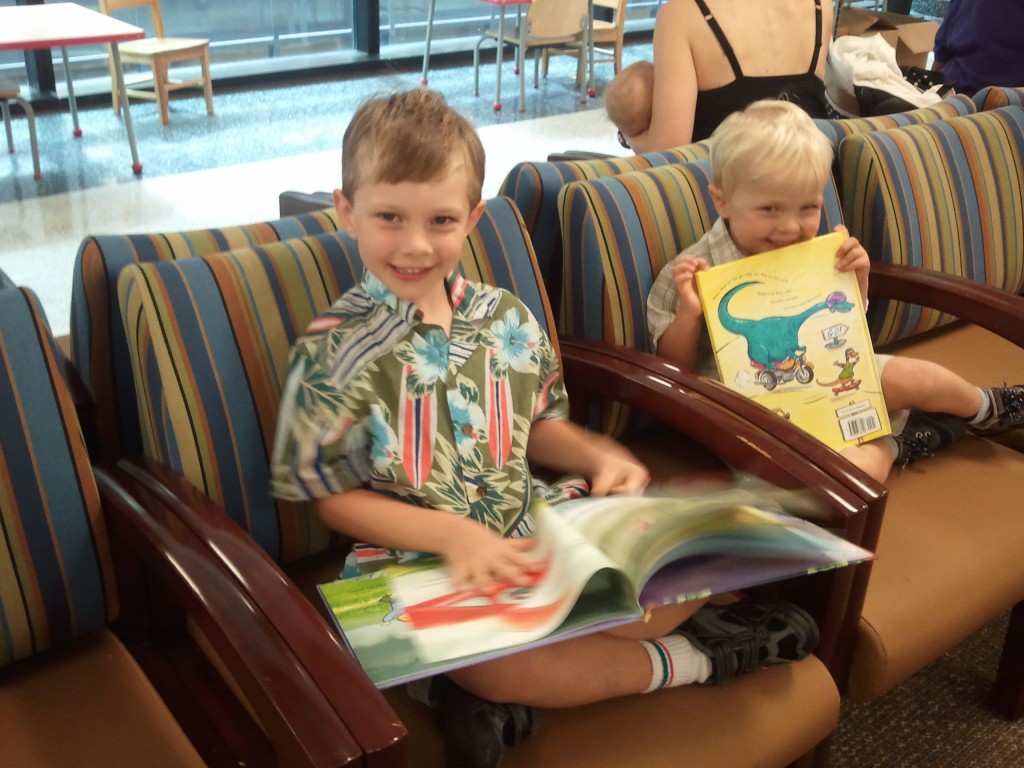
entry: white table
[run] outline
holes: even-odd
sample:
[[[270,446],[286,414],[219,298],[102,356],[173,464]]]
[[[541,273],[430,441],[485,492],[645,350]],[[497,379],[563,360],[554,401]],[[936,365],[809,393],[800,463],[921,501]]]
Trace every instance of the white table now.
[[[62,53],[70,107],[74,125],[73,134],[76,138],[82,135],[78,119],[77,108],[67,50],[71,46],[109,43],[119,93],[125,94],[123,72],[118,47],[119,42],[144,38],[146,32],[141,28],[118,20],[98,12],[73,3],[55,3],[51,4],[0,7],[0,50],[28,50],[60,47]],[[132,171],[140,175],[143,167],[139,161],[128,100],[123,97],[122,104],[125,125],[132,156]]]

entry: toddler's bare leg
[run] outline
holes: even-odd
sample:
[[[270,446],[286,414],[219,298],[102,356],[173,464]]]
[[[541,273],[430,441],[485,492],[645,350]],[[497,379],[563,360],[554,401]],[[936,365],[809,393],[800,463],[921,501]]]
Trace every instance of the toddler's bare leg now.
[[[888,361],[882,373],[882,387],[887,407],[891,410],[914,407],[924,411],[949,414],[965,418],[972,418],[977,414],[982,404],[981,396],[976,386],[948,369],[931,361],[895,356]]]

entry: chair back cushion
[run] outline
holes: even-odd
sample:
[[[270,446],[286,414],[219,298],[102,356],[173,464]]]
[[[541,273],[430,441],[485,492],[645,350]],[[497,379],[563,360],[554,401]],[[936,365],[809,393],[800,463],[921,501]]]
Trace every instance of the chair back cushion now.
[[[355,243],[345,232],[334,232],[209,255],[200,259],[149,262],[126,268],[118,289],[138,396],[143,448],[148,456],[178,472],[220,504],[275,559],[285,564],[328,547],[332,537],[308,505],[278,501],[270,496],[269,464],[289,349],[308,324],[362,277],[362,266]],[[492,200],[465,247],[462,268],[469,279],[485,280],[514,291],[550,330],[554,326],[521,219],[508,199]]]
[[[1016,105],[953,119],[851,136],[842,142],[843,210],[851,233],[860,239],[874,261],[920,267],[964,277],[1018,294],[1024,286],[1024,109]],[[873,301],[868,311],[872,334],[877,346],[952,322],[953,316],[897,301]]]
[[[589,160],[537,162],[524,162],[514,166],[502,183],[498,194],[511,198],[521,213],[531,240],[541,272],[557,317],[562,273],[562,236],[559,223],[558,196],[563,187],[572,181],[604,177],[708,156],[708,142],[700,142],[668,151],[654,152],[636,156]]]
[[[72,359],[95,403],[100,454],[107,459],[141,451],[141,438],[137,430],[138,416],[127,346],[117,302],[117,281],[121,271],[130,264],[185,259],[231,249],[247,247],[336,230],[337,226],[333,211],[328,210],[270,222],[225,228],[138,235],[90,236],[79,247],[73,274],[70,331]]]
[[[61,357],[37,299],[29,289],[0,290],[0,520],[4,538],[0,560],[0,666],[54,647],[106,625],[116,614],[117,602],[107,536],[91,466],[71,397],[62,377]]]
[[[5,273],[0,269],[0,290],[17,287],[12,279]]]
[[[904,112],[872,117],[832,119],[815,119],[816,124],[830,140],[837,155],[841,141],[848,136],[860,133],[882,130],[952,118],[977,112],[979,108],[974,100],[962,94],[957,94],[930,106],[909,110]]]
[[[989,110],[1011,105],[1024,106],[1024,87],[1013,87],[987,86],[974,94],[973,99],[978,110]]]

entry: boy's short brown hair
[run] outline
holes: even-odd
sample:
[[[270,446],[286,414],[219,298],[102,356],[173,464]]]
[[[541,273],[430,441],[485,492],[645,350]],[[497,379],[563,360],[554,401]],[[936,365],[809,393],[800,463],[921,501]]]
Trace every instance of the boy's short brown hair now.
[[[472,124],[447,104],[442,94],[425,88],[416,88],[405,92],[373,97],[359,107],[345,131],[342,150],[342,191],[349,200],[353,200],[360,184],[371,182],[394,184],[404,182],[428,182],[443,176],[454,163],[464,162],[469,180],[468,196],[471,208],[481,200],[485,158],[483,146]]]

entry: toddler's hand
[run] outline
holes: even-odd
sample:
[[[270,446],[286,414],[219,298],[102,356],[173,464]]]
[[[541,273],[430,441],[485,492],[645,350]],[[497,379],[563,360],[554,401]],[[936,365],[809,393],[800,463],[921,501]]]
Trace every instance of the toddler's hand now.
[[[855,237],[849,236],[845,227],[838,225],[834,231],[847,233],[847,238],[840,246],[836,254],[836,269],[841,272],[854,271],[857,277],[863,301],[867,302],[868,294],[868,277],[870,270],[870,259],[865,249]]]
[[[450,567],[452,579],[456,588],[467,588],[498,589],[498,582],[507,582],[518,585],[527,583],[526,574],[535,570],[539,565],[526,554],[534,545],[533,539],[525,538],[507,539],[479,523],[467,518],[465,526],[460,526],[456,535],[451,536],[442,554]]]
[[[677,260],[673,266],[673,280],[680,297],[680,311],[688,313],[691,317],[698,316],[702,313],[702,307],[700,299],[694,280],[694,275],[698,272],[709,268],[707,261],[700,258],[686,256]]]

